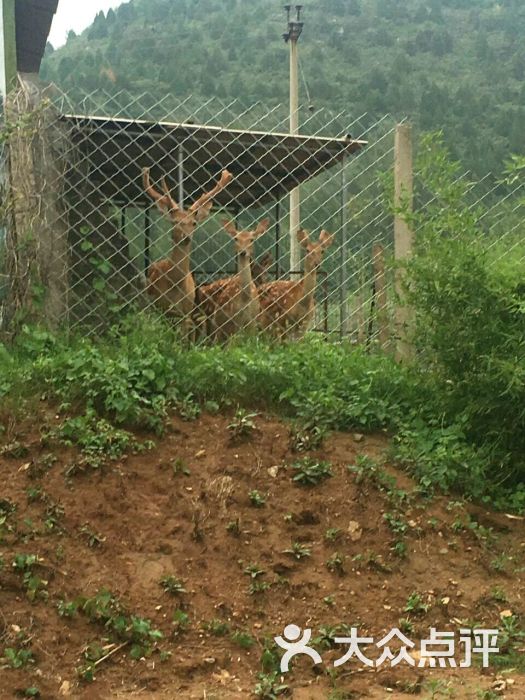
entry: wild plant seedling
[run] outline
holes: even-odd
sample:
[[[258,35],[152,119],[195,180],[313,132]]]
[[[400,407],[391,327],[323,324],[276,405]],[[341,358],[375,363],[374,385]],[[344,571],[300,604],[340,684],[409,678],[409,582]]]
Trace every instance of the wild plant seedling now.
[[[304,425],[294,425],[290,431],[290,447],[293,452],[305,452],[319,449],[322,445],[327,435],[327,431],[323,428],[310,422]]]
[[[319,461],[306,457],[291,466],[296,472],[292,481],[302,486],[315,486],[332,476],[332,472],[331,465],[325,461]]]
[[[73,618],[78,611],[79,605],[79,601],[73,601],[67,602],[64,600],[59,600],[57,604],[57,610],[60,617]]]
[[[336,552],[327,560],[326,564],[327,568],[330,572],[338,574],[339,576],[343,576],[345,572],[344,567],[344,557],[340,552]]]
[[[395,556],[401,559],[405,559],[407,556],[408,548],[406,543],[401,540],[397,540],[391,548],[394,555]]]
[[[255,645],[256,641],[248,632],[236,631],[231,634],[231,640],[235,643],[241,648],[245,650],[249,650]]]
[[[277,700],[278,697],[288,692],[289,686],[282,683],[280,673],[276,672],[273,672],[269,674],[263,673],[259,673],[258,677],[258,681],[254,689],[254,695],[262,700]]]
[[[342,534],[342,530],[339,528],[328,528],[325,533],[325,540],[330,543],[336,542],[337,541],[341,539]]]
[[[210,621],[205,623],[204,622],[202,626],[205,631],[207,631],[214,636],[221,637],[226,636],[230,631],[230,627],[228,623],[224,621],[217,619],[213,619]]]
[[[185,476],[191,476],[191,472],[186,463],[182,458],[178,457],[171,460],[170,463],[172,470],[173,476],[177,476],[181,474]]]
[[[252,580],[248,590],[249,594],[253,596],[258,595],[264,593],[271,588],[271,584],[268,582],[259,580],[255,579],[257,580]]]
[[[413,633],[415,629],[414,623],[408,617],[400,619],[398,623],[400,631],[408,635]]]
[[[254,564],[250,564],[244,569],[244,573],[249,576],[253,579],[255,579],[265,574],[265,570],[259,568],[258,565]]]
[[[409,597],[405,606],[404,612],[409,613],[416,615],[422,615],[427,613],[430,608],[430,604],[424,603],[420,594],[416,592],[412,592]]]
[[[264,507],[266,503],[266,497],[257,490],[252,490],[249,494],[249,499],[252,506],[256,508],[260,508]]]
[[[397,536],[404,536],[408,529],[408,524],[400,517],[392,513],[385,513],[383,517],[393,533]]]
[[[107,540],[101,534],[97,533],[90,528],[88,524],[84,524],[80,529],[80,533],[86,540],[89,548],[95,548],[100,546]]]
[[[187,592],[182,581],[171,575],[167,575],[160,579],[159,584],[163,589],[167,593],[173,596],[179,596],[185,594]]]
[[[237,443],[251,438],[256,429],[255,417],[256,418],[258,414],[254,413],[247,413],[243,408],[238,408],[234,417],[228,427],[231,442]]]
[[[310,557],[311,555],[311,549],[304,545],[298,542],[293,542],[290,548],[283,551],[283,553],[287,554],[298,560]]]
[[[226,527],[227,532],[236,537],[239,537],[241,533],[240,520],[238,517],[236,520],[232,521],[229,522]]]
[[[185,631],[189,628],[190,624],[189,615],[185,611],[181,609],[176,609],[173,614],[172,624],[174,628],[173,635],[177,636]]]

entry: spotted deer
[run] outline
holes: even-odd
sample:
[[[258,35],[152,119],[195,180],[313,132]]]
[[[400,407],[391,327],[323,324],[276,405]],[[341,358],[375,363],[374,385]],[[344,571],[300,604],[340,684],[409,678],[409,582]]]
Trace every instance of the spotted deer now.
[[[143,168],[143,183],[145,192],[152,198],[160,211],[168,217],[172,224],[172,245],[169,257],[151,264],[147,273],[147,292],[157,307],[173,320],[180,320],[184,337],[189,340],[192,336],[192,316],[195,300],[195,284],[190,268],[190,260],[192,237],[198,223],[203,222],[211,213],[214,198],[230,183],[234,176],[226,170],[223,171],[220,179],[212,189],[201,196],[187,209],[183,208],[173,199],[165,178],[162,178],[162,193],[151,185],[150,168]]]
[[[312,326],[315,316],[315,294],[317,283],[317,276],[324,254],[333,242],[334,236],[322,229],[318,243],[311,242],[308,234],[303,228],[297,232],[297,237],[300,244],[305,250],[304,271],[303,277],[298,281],[280,280],[262,285],[258,290],[261,310],[258,320],[261,330],[267,331],[283,340],[288,338],[301,336]]]
[[[254,284],[258,287],[268,282],[271,278],[269,272],[274,264],[274,258],[270,253],[266,253],[260,260],[252,260],[251,267],[252,277]]]
[[[252,277],[252,261],[254,244],[255,240],[266,232],[271,222],[268,218],[259,223],[255,230],[238,230],[233,222],[224,222],[224,228],[234,241],[238,262],[238,273],[234,276],[219,280],[198,289],[201,302],[201,310],[207,320],[208,333],[212,339],[222,341],[241,331],[251,333],[257,331],[257,318],[260,311],[257,290]]]

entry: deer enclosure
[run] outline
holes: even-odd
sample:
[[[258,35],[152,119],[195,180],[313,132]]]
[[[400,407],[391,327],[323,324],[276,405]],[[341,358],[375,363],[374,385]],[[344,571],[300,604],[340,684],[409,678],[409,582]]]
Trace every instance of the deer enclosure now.
[[[39,203],[26,206],[25,220],[13,219],[14,234],[6,240],[2,324],[8,332],[18,316],[28,313],[56,328],[82,329],[87,333],[100,333],[127,314],[140,311],[162,315],[178,327],[185,338],[198,342],[223,342],[235,334],[263,332],[277,338],[300,338],[308,330],[361,342],[376,337],[392,314],[386,307],[378,324],[377,299],[382,298],[390,307],[391,298],[376,294],[374,258],[393,250],[393,219],[384,206],[384,188],[377,173],[393,169],[395,123],[388,117],[376,122],[322,109],[311,114],[301,136],[288,135],[284,110],[210,100],[205,105],[187,100],[179,104],[148,104],[147,98],[128,102],[126,93],[104,101],[98,93],[76,105],[63,96],[42,97],[38,105],[27,104],[21,96],[13,101],[12,121],[28,120],[9,149],[13,170],[11,196],[14,212],[17,200],[33,201],[27,191],[32,178],[16,180],[17,164],[30,156],[30,170],[42,171],[41,189],[48,203],[43,220]],[[290,216],[290,192],[300,187],[300,224],[294,226]],[[301,265],[291,264],[293,242],[301,252]],[[35,152],[34,134],[39,134],[41,160]],[[53,233],[48,240],[35,232],[43,227]]]

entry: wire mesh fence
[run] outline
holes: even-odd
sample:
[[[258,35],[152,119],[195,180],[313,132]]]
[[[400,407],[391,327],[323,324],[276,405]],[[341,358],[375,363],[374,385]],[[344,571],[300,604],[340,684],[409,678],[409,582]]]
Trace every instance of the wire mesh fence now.
[[[94,93],[75,103],[51,91],[37,122],[42,134],[35,151],[35,128],[20,132],[10,149],[13,208],[5,242],[3,328],[9,327],[28,293],[34,305],[54,305],[51,315],[57,324],[95,334],[105,330],[128,313],[144,312],[163,315],[180,328],[183,335],[200,342],[222,341],[239,332],[266,332],[281,338],[296,338],[313,329],[335,339],[387,343],[394,316],[393,280],[384,261],[394,256],[394,219],[388,199],[388,175],[393,173],[396,122],[389,114],[380,119],[321,110],[311,111],[301,124],[301,137],[288,134],[288,112],[283,106],[244,105],[237,101],[166,98],[156,102],[146,95]],[[518,186],[501,196],[501,187],[489,177],[467,188],[473,207],[483,207],[482,222],[493,241],[511,240],[521,223],[516,197]],[[43,248],[45,255],[40,289],[19,290]],[[294,229],[290,208],[290,192],[300,187],[300,226]],[[419,172],[415,173],[416,206],[427,206],[437,195],[417,187]],[[500,230],[504,210],[506,222],[515,218],[514,229]],[[302,265],[294,260],[294,243],[302,251]],[[24,246],[31,249],[36,239],[36,252],[24,257]],[[10,227],[20,233],[10,237]]]
[[[338,335],[348,334],[360,311],[354,303],[368,283],[358,269],[372,238],[390,237],[377,182],[362,183],[373,169],[391,167],[394,123],[389,116],[370,124],[365,115],[356,117],[322,110],[311,113],[301,129],[308,136],[292,137],[287,132],[287,115],[282,107],[248,106],[211,100],[201,103],[191,98],[175,104],[172,98],[151,105],[147,96],[105,95],[99,92],[76,105],[61,96],[54,100],[54,121],[46,123],[46,146],[57,166],[53,181],[46,183],[57,199],[47,226],[66,235],[68,248],[60,252],[68,299],[62,314],[71,328],[82,326],[89,332],[99,332],[128,311],[138,308],[163,313],[190,333],[208,339],[223,339],[235,332],[262,329],[279,336],[296,336],[310,329]],[[290,232],[289,192],[301,186],[301,227]],[[289,259],[295,239],[305,254],[302,269],[294,268]]]

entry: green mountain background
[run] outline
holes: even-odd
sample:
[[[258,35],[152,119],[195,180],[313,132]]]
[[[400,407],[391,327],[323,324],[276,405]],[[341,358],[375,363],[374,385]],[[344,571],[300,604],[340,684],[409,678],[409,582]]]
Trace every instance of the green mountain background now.
[[[302,84],[304,118],[310,105],[359,116],[367,111],[369,124],[388,113],[396,118],[409,117],[420,131],[442,129],[453,154],[477,175],[501,171],[503,161],[511,153],[525,152],[525,2],[518,0],[307,0],[304,11],[305,28],[301,43],[301,63],[309,95]],[[286,104],[288,97],[288,50],[282,38],[287,23],[279,0],[132,0],[113,11],[99,14],[90,28],[78,36],[71,32],[66,45],[58,50],[48,46],[42,70],[43,79],[54,82],[76,101],[91,92],[137,95],[147,91],[154,102],[169,95],[181,100],[190,95],[201,101],[214,96],[225,102],[238,97],[243,103]],[[120,112],[118,103],[105,105],[106,111]]]

